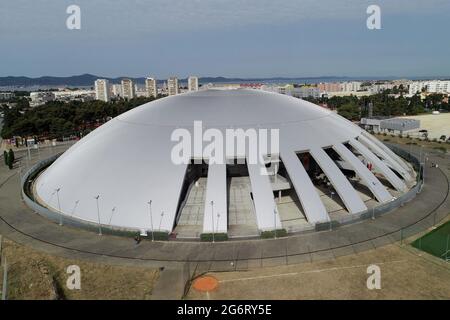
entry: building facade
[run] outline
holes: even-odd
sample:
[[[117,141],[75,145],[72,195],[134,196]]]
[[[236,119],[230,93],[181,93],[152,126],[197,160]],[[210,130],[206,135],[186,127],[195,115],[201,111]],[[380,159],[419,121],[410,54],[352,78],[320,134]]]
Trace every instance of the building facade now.
[[[122,89],[122,97],[129,100],[135,98],[135,87],[133,81],[130,79],[124,79],[121,81]]]
[[[179,92],[178,79],[175,77],[170,77],[167,82],[168,90],[168,95],[170,96],[177,95]]]
[[[0,92],[0,100],[7,100],[11,99],[15,97],[15,94],[12,92]]]
[[[110,100],[110,94],[109,81],[106,79],[99,79],[95,81],[95,96],[96,100],[100,100],[105,102],[109,102]]]
[[[50,101],[54,101],[55,100],[55,96],[53,92],[47,91],[41,91],[37,92],[31,92],[30,95],[31,100],[30,103],[30,107],[34,107],[42,105]]]
[[[342,88],[340,83],[333,82],[331,83],[321,83],[317,84],[317,88],[322,92],[338,92],[342,91]]]
[[[145,80],[145,84],[146,96],[149,97],[154,97],[156,98],[158,94],[157,87],[157,80],[153,78],[148,78]]]
[[[199,84],[198,77],[192,76],[191,75],[188,79],[188,89],[190,92],[193,91],[198,91],[199,89]]]
[[[434,93],[449,94],[450,92],[450,80],[433,80],[431,81],[414,81],[409,84],[409,94],[413,95],[417,93],[421,93],[423,90],[429,93]]]

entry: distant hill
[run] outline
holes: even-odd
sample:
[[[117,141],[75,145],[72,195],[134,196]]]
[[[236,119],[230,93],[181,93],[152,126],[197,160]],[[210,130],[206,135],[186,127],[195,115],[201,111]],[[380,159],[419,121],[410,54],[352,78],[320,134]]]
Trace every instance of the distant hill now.
[[[47,86],[93,86],[96,79],[103,78],[109,79],[111,83],[119,83],[124,78],[131,78],[129,77],[124,77],[110,78],[89,74],[85,74],[76,76],[60,77],[46,76],[35,78],[20,76],[14,76],[0,77],[0,87],[16,87]],[[242,82],[257,82],[296,81],[298,82],[315,80],[322,81],[334,81],[348,79],[345,77],[338,77],[296,78],[286,78],[282,77],[266,78],[237,78],[215,77],[200,77],[199,81],[202,83],[219,83]],[[134,78],[130,77],[137,83],[143,84],[145,80],[145,77]],[[167,79],[158,79],[158,83],[163,83]],[[186,83],[187,79],[179,79],[179,81]]]
[[[96,79],[103,78],[109,79],[111,83],[119,83],[124,78],[129,78],[133,79],[136,83],[143,84],[145,80],[145,77],[132,78],[132,77],[124,77],[110,78],[89,74],[82,74],[84,75],[79,75],[64,77],[42,76],[44,77],[33,78],[21,76],[16,77],[14,76],[0,77],[0,87],[21,87],[44,86],[70,86],[74,87],[79,86],[93,86]],[[253,82],[257,83],[266,82],[280,82],[284,83],[288,82],[293,83],[309,83],[358,80],[389,80],[398,79],[401,77],[347,77],[343,76],[339,77],[335,76],[307,77],[283,77],[261,78],[228,78],[218,76],[220,77],[200,77],[199,82],[203,84],[208,83],[246,83]],[[158,83],[163,83],[167,79],[158,79]],[[180,82],[187,82],[187,79],[179,79]],[[409,78],[413,80],[418,79],[427,79],[422,77],[420,78]]]

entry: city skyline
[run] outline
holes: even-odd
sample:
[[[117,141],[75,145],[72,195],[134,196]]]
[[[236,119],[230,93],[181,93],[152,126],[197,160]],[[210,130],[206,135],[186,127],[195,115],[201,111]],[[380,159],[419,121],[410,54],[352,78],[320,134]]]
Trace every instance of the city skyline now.
[[[378,1],[381,11],[382,30],[370,30],[366,28],[367,8],[373,2],[349,0],[338,4],[333,1],[284,1],[282,6],[272,1],[171,1],[169,6],[163,1],[144,2],[140,1],[117,1],[113,3],[101,0],[94,3],[82,0],[75,2],[81,9],[81,30],[66,29],[67,8],[72,2],[50,0],[31,5],[25,1],[6,1],[0,3],[0,38],[6,45],[2,52],[0,76],[22,76],[37,77],[46,75],[59,76],[89,73],[109,77],[126,75],[130,77],[145,76],[149,69],[156,78],[167,78],[174,74],[183,78],[189,75],[254,78],[269,77],[307,77],[330,76],[363,77],[421,77],[440,78],[450,76],[449,46],[444,42],[447,37],[450,3],[439,0],[427,2],[399,0],[394,3],[387,1]]]

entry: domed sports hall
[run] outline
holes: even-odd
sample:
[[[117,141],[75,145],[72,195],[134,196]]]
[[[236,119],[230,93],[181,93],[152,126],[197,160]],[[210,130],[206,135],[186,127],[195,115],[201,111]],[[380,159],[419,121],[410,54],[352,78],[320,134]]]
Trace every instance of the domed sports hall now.
[[[164,98],[142,105],[111,120],[82,139],[48,165],[42,167],[33,180],[31,190],[35,202],[61,218],[61,222],[78,226],[98,226],[104,229],[148,234],[154,232],[166,233],[173,239],[198,241],[202,234],[227,234],[228,239],[242,239],[258,237],[265,231],[284,230],[288,235],[313,230],[332,221],[351,221],[356,217],[369,217],[374,210],[393,210],[391,203],[416,185],[417,175],[413,166],[367,132],[330,110],[294,97],[257,90],[244,89],[228,90],[211,89]],[[189,161],[180,164],[173,161],[173,149],[179,142],[173,140],[173,133],[181,129],[190,133],[193,140],[199,137],[195,123],[201,123],[201,133],[213,129],[226,137],[226,130],[278,131],[279,150],[270,150],[262,155],[267,163],[263,164],[249,162],[249,147],[244,152],[225,150],[223,163],[216,163],[193,151]],[[203,141],[203,148],[211,142]]]

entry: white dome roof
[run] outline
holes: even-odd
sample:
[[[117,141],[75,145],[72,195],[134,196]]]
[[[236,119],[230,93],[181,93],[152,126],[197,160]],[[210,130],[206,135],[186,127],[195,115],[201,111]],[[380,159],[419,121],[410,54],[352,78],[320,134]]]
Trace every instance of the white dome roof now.
[[[207,90],[160,99],[140,106],[113,119],[82,139],[67,151],[40,175],[35,183],[37,197],[41,203],[57,211],[58,205],[55,198],[55,189],[59,188],[60,207],[63,214],[94,223],[98,222],[95,196],[99,195],[100,219],[102,224],[123,228],[137,229],[156,230],[173,231],[187,165],[176,165],[171,160],[171,151],[175,143],[170,138],[175,128],[185,128],[192,131],[194,121],[202,121],[205,128],[217,128],[221,130],[228,128],[277,128],[280,134],[280,157],[288,173],[309,222],[313,224],[330,219],[327,212],[295,152],[307,151],[320,166],[341,198],[350,213],[362,212],[367,209],[349,182],[323,149],[331,147],[355,170],[379,202],[391,201],[392,196],[370,170],[343,143],[348,143],[366,159],[374,165],[397,190],[404,191],[408,182],[412,179],[408,165],[381,143],[357,126],[328,110],[305,101],[284,95],[254,90]],[[273,211],[276,207],[268,177],[259,175],[259,171],[248,165],[257,222],[259,230],[273,229],[274,221]],[[214,200],[217,212],[227,212],[225,167],[210,164],[206,194],[203,231],[210,232],[214,227],[211,222],[212,209],[207,204]],[[215,232],[227,232],[227,219],[222,218]],[[148,203],[152,201],[152,222],[150,218]],[[116,212],[111,220],[113,207]],[[397,171],[402,178],[395,174],[393,170]]]

